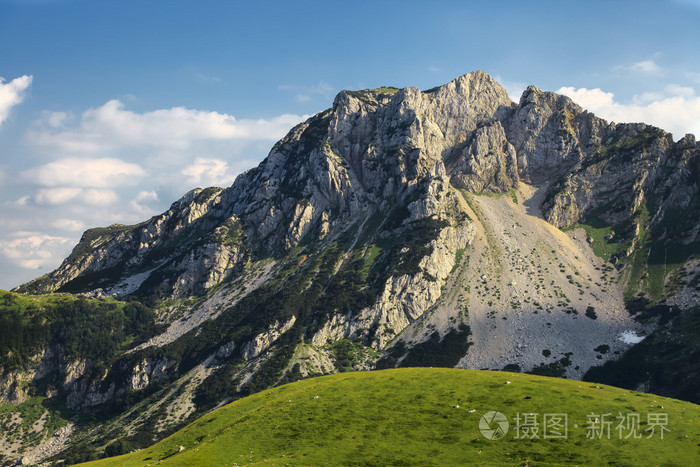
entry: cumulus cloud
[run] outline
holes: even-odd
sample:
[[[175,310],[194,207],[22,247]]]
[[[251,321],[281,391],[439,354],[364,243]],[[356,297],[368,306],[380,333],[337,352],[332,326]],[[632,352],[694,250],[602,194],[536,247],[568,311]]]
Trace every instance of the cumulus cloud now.
[[[647,74],[651,74],[660,72],[661,68],[656,64],[654,60],[645,60],[633,64],[629,67],[629,71],[640,72]]]
[[[618,122],[642,122],[654,125],[672,133],[677,141],[687,133],[692,133],[700,137],[700,96],[697,96],[693,88],[674,85],[668,85],[660,92],[640,94],[634,97],[631,104],[623,104],[615,100],[614,94],[602,90],[598,88],[592,89],[568,87],[563,87],[556,91],[569,97],[584,108],[607,120]]]
[[[157,213],[153,206],[159,201],[157,193],[154,191],[140,191],[136,196],[136,197],[129,202],[129,209],[132,215],[141,218],[151,216]]]
[[[28,75],[23,75],[5,84],[4,79],[0,76],[0,126],[8,117],[11,109],[22,102],[24,98],[24,94],[31,84],[34,76]]]
[[[659,57],[659,54],[653,54],[655,55],[651,58],[634,63],[630,65],[620,65],[613,67],[612,71],[635,74],[648,75],[660,75],[665,71],[655,62],[654,57]]]
[[[58,219],[51,224],[54,228],[67,231],[74,232],[81,232],[86,230],[86,226],[84,222],[78,220],[61,218],[62,219]]]
[[[23,172],[24,179],[33,183],[45,186],[101,187],[114,187],[112,186],[135,184],[146,172],[138,165],[111,158],[99,158],[95,159],[83,158],[64,158]]]
[[[99,187],[110,187],[134,184],[147,173],[139,165],[112,158],[95,158],[97,159],[71,157],[57,160],[36,168],[23,172],[24,179],[36,184],[46,186]]]
[[[270,149],[273,143],[307,117],[288,114],[266,119],[238,119],[228,114],[177,107],[148,111],[135,111],[128,108],[130,100],[110,100],[99,106],[82,111],[45,112],[25,132],[22,142],[27,153],[45,158],[29,167],[22,164],[0,165],[0,189],[5,197],[0,203],[0,263],[9,267],[0,269],[0,289],[30,279],[35,272],[21,268],[56,267],[69,252],[76,239],[64,239],[92,227],[116,223],[137,223],[164,211],[175,200],[196,186],[229,185],[238,173],[255,165]]]
[[[107,206],[116,203],[120,197],[111,189],[102,189],[94,188],[88,189],[77,187],[61,187],[57,188],[47,188],[39,189],[35,197],[36,204],[54,206],[76,201],[89,205],[96,206]]]
[[[225,186],[231,184],[235,178],[235,174],[231,173],[227,162],[221,159],[205,158],[196,158],[195,162],[182,170],[182,174],[186,176],[188,183],[200,186],[208,186],[212,185],[221,186]]]
[[[60,187],[62,188],[40,189],[35,197],[35,201],[39,204],[44,205],[59,205],[73,200],[81,195],[83,190],[81,188],[73,187]]]
[[[37,269],[48,266],[52,266],[69,252],[72,245],[75,244],[75,239],[49,235],[35,232],[19,232],[14,235],[14,238],[4,239],[0,239],[0,253],[13,264],[21,268],[30,269]]]
[[[233,116],[212,111],[204,111],[178,107],[141,113],[128,110],[120,100],[110,100],[102,106],[86,110],[76,119],[64,112],[48,113],[28,131],[25,140],[30,145],[55,152],[98,155],[125,148],[188,149],[197,141],[208,140],[264,140],[271,141],[279,139],[304,118],[296,115],[285,114],[269,120],[237,119]]]

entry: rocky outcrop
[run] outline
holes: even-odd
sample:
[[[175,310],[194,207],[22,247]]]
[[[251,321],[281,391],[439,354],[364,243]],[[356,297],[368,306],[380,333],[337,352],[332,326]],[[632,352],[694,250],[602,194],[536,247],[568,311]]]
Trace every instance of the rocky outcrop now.
[[[131,376],[129,379],[127,389],[134,391],[142,390],[146,387],[153,381],[166,376],[177,363],[177,361],[170,359],[159,359],[145,358],[132,367],[131,372]]]
[[[504,120],[508,141],[514,146],[517,156],[520,178],[528,183],[537,184],[556,179],[596,150],[597,146],[610,134],[614,126],[582,109],[567,97],[550,92],[544,92],[531,85],[524,92],[518,105],[510,116]]]
[[[84,375],[91,366],[90,360],[84,360],[68,361],[63,358],[61,346],[53,346],[45,349],[30,358],[22,368],[16,368],[10,371],[4,371],[4,368],[0,367],[0,403],[19,404],[29,399],[29,388],[31,384],[48,377],[54,377],[59,386],[67,388],[76,380]],[[51,397],[52,393],[42,394]]]
[[[437,238],[431,242],[431,254],[420,259],[419,274],[390,277],[384,285],[382,293],[373,305],[362,310],[358,313],[338,314],[329,319],[320,330],[313,335],[311,341],[314,345],[321,346],[331,342],[346,338],[363,341],[375,349],[381,349],[407,326],[416,320],[432,307],[440,296],[444,284],[455,264],[455,250],[467,247],[475,233],[473,224],[444,228]]]
[[[168,211],[136,226],[113,225],[108,227],[87,230],[70,255],[56,271],[15,289],[19,292],[46,293],[55,291],[104,293],[118,296],[133,293],[140,289],[146,293],[155,290],[166,296],[184,296],[194,293],[201,293],[218,283],[248,257],[242,244],[231,245],[231,238],[241,239],[237,218],[223,218],[220,203],[223,190],[218,188],[194,189],[172,205]]]
[[[471,192],[503,192],[518,186],[519,177],[515,149],[507,139],[503,127],[499,121],[476,130],[469,144],[454,165],[452,180],[453,185]]]
[[[20,372],[14,371],[0,374],[0,402],[14,405],[18,405],[28,399],[27,393],[24,389],[25,384],[32,380],[32,375],[27,375]]]
[[[277,321],[269,326],[266,331],[256,336],[250,341],[242,346],[241,353],[244,360],[251,360],[257,357],[270,347],[280,336],[290,330],[296,321],[296,317],[293,317],[283,323]]]
[[[124,379],[115,378],[110,369],[105,369],[97,373],[92,372],[91,374],[84,373],[76,375],[63,388],[66,394],[66,406],[72,410],[92,407],[106,403],[128,391],[142,391],[155,381],[172,374],[176,369],[178,361],[168,358],[157,358],[147,357],[135,360],[125,360],[120,363],[120,370],[117,374],[127,374]],[[85,368],[83,363],[74,366]]]
[[[565,228],[583,220],[589,214],[595,212],[604,221],[613,226],[631,219],[644,203],[645,209],[652,210],[650,220],[661,221],[663,217],[662,213],[668,209],[684,209],[689,207],[697,195],[698,185],[694,169],[700,159],[700,149],[691,136],[674,143],[670,134],[643,124],[626,125],[621,124],[588,156],[567,174],[553,181],[542,207],[546,219],[555,226]]]

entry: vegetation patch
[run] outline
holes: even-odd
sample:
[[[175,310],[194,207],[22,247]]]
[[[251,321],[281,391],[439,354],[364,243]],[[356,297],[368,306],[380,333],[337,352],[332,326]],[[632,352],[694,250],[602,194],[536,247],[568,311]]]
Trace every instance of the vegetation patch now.
[[[606,386],[522,374],[470,370],[413,368],[370,372],[345,373],[304,380],[250,396],[209,413],[177,433],[144,450],[90,464],[115,466],[260,464],[311,465],[469,465],[475,464],[524,465],[535,463],[561,463],[581,465],[606,465],[613,459],[621,465],[696,465],[698,461],[697,440],[700,436],[700,408],[688,403]],[[515,427],[516,417],[526,414],[537,414],[536,423],[541,424],[544,413],[562,413],[567,415],[567,437],[543,439],[541,428],[539,438],[525,440]],[[510,421],[509,429],[501,440],[486,439],[479,429],[481,418],[490,410],[501,411]],[[638,414],[641,420],[640,439],[623,439],[615,429],[615,415]],[[590,414],[612,414],[611,436],[587,437]],[[654,412],[667,416],[667,432],[662,440],[657,426],[655,435],[649,436],[647,417]]]
[[[145,341],[161,329],[156,325],[154,311],[138,302],[123,302],[108,298],[92,299],[64,294],[54,294],[30,296],[0,291],[0,353],[5,371],[24,368],[32,357],[44,349],[60,344],[63,356],[69,358],[87,358],[108,361],[118,353]]]
[[[571,352],[564,354],[564,357],[554,362],[546,364],[542,363],[538,366],[535,367],[527,373],[536,375],[558,377],[564,377],[567,367],[571,366],[572,363],[570,359]]]
[[[342,339],[328,344],[337,372],[345,372],[359,369],[366,361],[376,355],[376,350],[351,341],[347,339]]]
[[[595,309],[593,306],[589,306],[586,308],[585,315],[585,316],[589,318],[594,320],[597,319],[597,312],[596,314]]]
[[[469,348],[472,344],[467,340],[471,332],[469,326],[463,323],[456,329],[451,330],[441,338],[439,332],[435,331],[428,340],[413,346],[406,357],[400,363],[400,367],[454,367],[466,354]]]
[[[674,397],[700,404],[700,306],[695,308],[673,314],[658,328],[641,342],[629,349],[619,360],[607,362],[601,366],[591,368],[584,376],[584,380],[609,384],[628,389],[642,387],[652,393]]]
[[[363,101],[370,103],[374,103],[378,100],[392,97],[395,94],[400,90],[394,87],[379,87],[379,88],[354,91],[346,91],[348,95],[352,96]]]

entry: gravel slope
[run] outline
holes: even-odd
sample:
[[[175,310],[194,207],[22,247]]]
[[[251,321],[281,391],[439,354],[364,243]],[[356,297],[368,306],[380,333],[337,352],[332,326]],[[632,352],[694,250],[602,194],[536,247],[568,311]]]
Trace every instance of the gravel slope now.
[[[567,377],[580,379],[588,368],[615,356],[631,345],[621,340],[620,334],[627,331],[642,335],[647,331],[630,318],[625,308],[617,273],[613,267],[594,255],[586,240],[585,230],[579,229],[564,233],[544,221],[538,209],[545,187],[537,188],[522,183],[517,192],[517,203],[508,195],[497,196],[462,194],[477,225],[477,237],[467,248],[460,264],[446,285],[444,295],[432,312],[424,319],[412,324],[401,336],[405,341],[421,341],[437,329],[444,335],[458,320],[470,325],[472,346],[457,367],[476,369],[501,369],[508,364],[516,364],[525,372],[541,364],[552,364],[568,356],[565,368]],[[594,309],[595,319],[585,315],[590,306]],[[598,347],[608,345],[609,350]]]

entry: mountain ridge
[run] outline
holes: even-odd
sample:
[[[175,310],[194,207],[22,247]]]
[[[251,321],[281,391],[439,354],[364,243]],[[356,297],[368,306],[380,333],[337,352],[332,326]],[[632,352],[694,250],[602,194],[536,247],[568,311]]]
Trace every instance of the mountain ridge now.
[[[153,309],[158,327],[100,361],[87,354],[56,360],[61,345],[51,344],[31,355],[29,367],[0,370],[3,400],[23,401],[50,383],[72,411],[115,406],[128,399],[140,402],[119,412],[122,422],[106,424],[90,442],[94,446],[117,433],[154,438],[153,423],[166,432],[186,417],[193,417],[221,403],[277,384],[319,374],[408,364],[518,370],[581,378],[591,366],[617,359],[633,346],[619,337],[625,332],[650,335],[682,313],[696,313],[700,300],[700,224],[700,147],[690,135],[674,143],[670,134],[644,124],[611,124],[585,111],[568,98],[528,86],[517,104],[511,101],[504,88],[484,72],[472,72],[431,90],[384,88],[339,93],[332,106],[290,130],[259,165],[241,174],[229,188],[193,189],[162,214],[140,224],[88,230],[69,257],[54,271],[14,290],[27,294],[59,292],[140,301]],[[653,382],[640,375],[635,387]],[[32,365],[53,370],[32,374]]]

